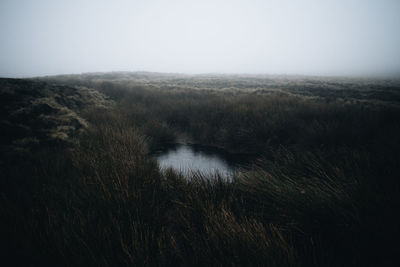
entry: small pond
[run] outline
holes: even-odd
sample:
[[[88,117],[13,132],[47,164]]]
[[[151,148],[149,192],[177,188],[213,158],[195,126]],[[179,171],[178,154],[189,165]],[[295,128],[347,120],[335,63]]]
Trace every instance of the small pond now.
[[[236,171],[240,168],[245,168],[251,161],[251,157],[245,154],[229,153],[224,150],[218,148],[206,146],[190,144],[171,144],[153,152],[153,155],[157,160],[161,169],[171,168],[186,175],[189,175],[194,172],[198,172],[206,176],[215,174],[216,173],[227,179],[231,179]]]

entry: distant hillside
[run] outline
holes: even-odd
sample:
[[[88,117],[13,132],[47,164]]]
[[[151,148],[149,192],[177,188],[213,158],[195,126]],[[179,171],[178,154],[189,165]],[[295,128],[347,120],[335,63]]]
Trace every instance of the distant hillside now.
[[[390,104],[400,106],[400,78],[379,78],[381,79],[354,77],[329,77],[307,76],[275,75],[225,74],[214,74],[192,75],[165,73],[139,72],[109,72],[107,73],[88,73],[72,75],[62,75],[42,77],[36,79],[57,84],[76,85],[80,85],[92,88],[96,87],[105,88],[112,84],[118,84],[124,87],[134,86],[158,88],[164,90],[185,90],[190,89],[228,92],[251,93],[263,95],[272,93],[285,94],[291,94],[309,97],[318,97],[326,99],[330,101],[337,99],[348,101],[361,101],[376,104]]]
[[[110,103],[106,97],[97,91],[84,87],[53,85],[45,82],[17,79],[0,79],[0,125],[1,129],[0,148],[0,152],[25,152],[40,146],[44,146],[52,144],[67,144],[71,143],[74,136],[78,135],[87,127],[87,123],[81,114],[85,109],[93,107],[107,107]]]

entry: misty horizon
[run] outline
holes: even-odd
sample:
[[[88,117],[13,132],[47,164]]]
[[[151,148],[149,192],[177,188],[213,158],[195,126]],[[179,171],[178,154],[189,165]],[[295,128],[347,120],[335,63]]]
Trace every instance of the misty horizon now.
[[[146,1],[95,1],[5,0],[0,3],[0,32],[2,39],[0,46],[0,77],[25,77],[119,71],[193,74],[226,74],[326,76],[393,76],[400,77],[400,16],[400,2],[394,0],[374,1],[351,0],[347,1],[322,1],[312,0],[294,1],[260,0],[244,1],[240,0],[192,1],[173,0],[169,1],[154,0]]]

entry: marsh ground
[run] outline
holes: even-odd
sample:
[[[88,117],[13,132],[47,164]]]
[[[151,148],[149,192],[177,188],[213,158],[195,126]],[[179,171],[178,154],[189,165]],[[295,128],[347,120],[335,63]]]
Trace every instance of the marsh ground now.
[[[400,168],[400,82],[395,80],[301,77],[286,76],[206,75],[195,76],[166,74],[121,72],[57,76],[24,80],[1,79],[2,118],[1,167],[1,250],[5,259],[16,265],[124,265],[167,266],[397,266],[399,251]],[[166,143],[174,142],[182,136],[194,143],[217,147],[236,153],[249,153],[258,155],[249,168],[238,173],[232,181],[195,175],[187,179],[178,173],[161,171],[149,152]]]

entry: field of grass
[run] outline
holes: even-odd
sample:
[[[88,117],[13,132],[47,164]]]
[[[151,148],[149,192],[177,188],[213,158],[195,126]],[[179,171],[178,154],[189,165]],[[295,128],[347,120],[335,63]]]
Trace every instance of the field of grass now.
[[[12,266],[396,266],[400,263],[400,180],[400,85],[399,81],[337,78],[254,76],[193,76],[145,73],[98,73],[94,74],[47,77],[28,80],[9,80],[1,82],[2,120],[3,135],[1,144],[0,225],[0,249],[3,261]],[[256,154],[258,159],[247,169],[241,171],[230,181],[217,177],[185,177],[171,170],[161,171],[149,152],[160,145],[177,141],[183,134],[195,143],[219,147],[228,151]],[[31,113],[40,104],[45,109],[39,114]]]

